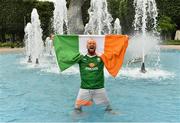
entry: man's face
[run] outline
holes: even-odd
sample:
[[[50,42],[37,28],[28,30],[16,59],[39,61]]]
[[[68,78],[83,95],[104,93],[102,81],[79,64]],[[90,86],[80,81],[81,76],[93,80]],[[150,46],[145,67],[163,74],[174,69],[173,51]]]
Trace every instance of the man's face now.
[[[52,33],[50,36],[51,41],[52,40],[54,40],[54,35]]]
[[[96,46],[96,42],[93,40],[89,40],[87,43],[87,49],[89,54],[95,54]]]

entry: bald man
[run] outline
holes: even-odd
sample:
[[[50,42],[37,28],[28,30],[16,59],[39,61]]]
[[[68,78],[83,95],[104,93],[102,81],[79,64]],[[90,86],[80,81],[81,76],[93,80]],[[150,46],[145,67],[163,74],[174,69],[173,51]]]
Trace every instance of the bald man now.
[[[94,103],[93,102],[96,104],[101,104],[106,106],[105,111],[110,111],[112,110],[107,96],[106,92],[104,88],[104,64],[100,57],[96,54],[96,42],[93,40],[89,40],[87,43],[87,49],[88,53],[79,61],[80,74],[81,78],[81,86],[78,94],[77,99],[75,103],[75,111],[81,112],[82,110],[82,106],[90,106]]]

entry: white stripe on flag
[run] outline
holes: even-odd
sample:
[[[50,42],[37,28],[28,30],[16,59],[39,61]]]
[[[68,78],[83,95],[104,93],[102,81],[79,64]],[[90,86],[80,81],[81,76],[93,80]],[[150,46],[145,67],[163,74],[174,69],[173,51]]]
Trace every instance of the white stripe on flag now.
[[[87,41],[91,39],[95,40],[97,45],[96,52],[96,53],[100,54],[104,53],[104,48],[105,40],[105,36],[103,35],[79,35],[79,50],[81,54],[86,55],[87,53]]]

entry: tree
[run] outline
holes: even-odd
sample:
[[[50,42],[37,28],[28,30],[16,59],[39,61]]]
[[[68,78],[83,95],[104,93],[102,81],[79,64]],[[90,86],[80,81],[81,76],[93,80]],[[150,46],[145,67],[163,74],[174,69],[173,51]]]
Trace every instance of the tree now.
[[[32,9],[36,7],[37,8],[40,15],[41,23],[42,23],[41,25],[43,29],[43,35],[44,37],[48,36],[51,31],[51,19],[53,15],[53,3],[51,2],[42,2],[35,0],[0,0],[0,10],[1,8],[0,15],[0,41],[11,41],[15,42],[16,41],[21,41],[22,43],[24,36],[24,31],[25,25],[29,22],[30,22],[31,13]]]
[[[43,30],[43,39],[44,39],[48,36],[53,32],[52,26],[52,22],[53,14],[54,6],[52,2],[38,2],[35,4],[35,8],[37,8],[40,18],[42,30]]]
[[[108,6],[109,10],[112,15],[112,16],[114,19],[115,21],[115,18],[119,18],[121,22],[122,29],[122,33],[126,34],[130,34],[132,32],[133,28],[132,26],[134,18],[134,11],[133,0],[108,0]]]
[[[171,18],[166,16],[162,16],[159,21],[158,29],[161,34],[163,40],[170,40],[171,38],[171,34],[172,36],[171,32],[174,32],[176,27],[175,23],[173,22]]]
[[[167,39],[174,38],[176,28],[179,29],[180,29],[180,2],[179,2],[176,0],[156,0],[159,14],[158,21],[159,19],[159,23],[158,30],[161,30],[161,34],[163,38],[164,39],[169,38]],[[163,29],[160,29],[161,28]]]
[[[43,39],[49,35],[52,31],[52,21],[54,6],[52,2],[44,2],[36,0],[0,0],[0,41],[23,41],[24,33],[24,28],[26,24],[30,21],[31,12],[33,8],[37,8],[40,16],[41,24],[43,31]],[[157,18],[159,23],[158,29],[161,31],[162,35],[167,35],[175,35],[175,26],[180,29],[180,2],[177,2],[177,0],[156,0],[158,9],[159,17]],[[90,6],[90,0],[67,0],[67,7],[69,8],[68,12],[68,16],[70,32],[74,32],[80,34],[84,33],[84,26],[89,20],[88,10]],[[133,23],[135,11],[134,12],[133,0],[107,0],[108,4],[108,9],[114,19],[119,18],[121,22],[122,30],[123,34],[130,34],[133,30]]]

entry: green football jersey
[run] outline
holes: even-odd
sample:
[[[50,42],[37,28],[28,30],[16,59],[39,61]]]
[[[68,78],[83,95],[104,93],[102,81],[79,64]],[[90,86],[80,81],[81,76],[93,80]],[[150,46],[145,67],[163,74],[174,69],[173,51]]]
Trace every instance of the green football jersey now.
[[[95,55],[96,56],[91,56],[85,55],[79,62],[80,73],[81,79],[81,88],[84,89],[97,89],[104,88],[104,64],[100,57],[99,57]]]

